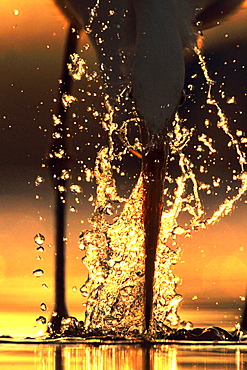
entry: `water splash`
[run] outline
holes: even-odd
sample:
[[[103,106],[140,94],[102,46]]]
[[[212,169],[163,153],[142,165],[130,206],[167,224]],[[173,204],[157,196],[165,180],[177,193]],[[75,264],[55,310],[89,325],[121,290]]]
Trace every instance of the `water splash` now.
[[[94,215],[91,221],[92,231],[85,232],[81,237],[80,249],[86,249],[86,256],[83,261],[89,271],[88,281],[83,286],[80,291],[89,293],[85,322],[85,326],[87,330],[99,329],[103,332],[114,331],[119,334],[126,335],[126,332],[143,332],[143,295],[144,273],[144,235],[142,221],[142,184],[139,180],[128,201],[124,206],[121,215],[111,225],[106,219],[106,215],[110,213],[112,208],[112,203],[125,201],[118,196],[116,186],[110,170],[110,163],[107,154],[109,149],[105,148],[98,155],[100,167],[95,169],[95,174],[98,185]]]
[[[94,212],[90,221],[92,228],[82,232],[80,239],[80,248],[85,254],[83,261],[88,269],[88,279],[81,289],[82,296],[87,296],[86,314],[84,323],[86,332],[96,332],[102,334],[112,334],[127,338],[140,335],[144,332],[144,263],[145,259],[143,217],[143,176],[142,171],[128,199],[119,195],[114,173],[116,168],[114,161],[125,156],[129,149],[140,157],[143,149],[139,139],[135,140],[137,144],[134,148],[129,144],[128,125],[134,121],[138,123],[136,117],[123,122],[121,128],[114,120],[114,110],[106,95],[105,100],[107,112],[101,122],[103,127],[108,134],[109,146],[101,149],[97,155],[94,172],[90,171],[90,177],[95,179],[97,186],[96,196],[93,200]],[[238,138],[231,133],[226,115],[212,95],[213,82],[209,76],[204,58],[199,50],[195,48],[208,88],[206,103],[215,106],[218,118],[217,128],[229,137],[228,147],[234,147],[240,168],[239,173],[234,172],[232,180],[240,184],[235,195],[227,197],[209,217],[205,214],[202,198],[204,193],[211,194],[213,189],[221,185],[221,178],[213,178],[211,185],[198,179],[197,167],[186,151],[195,136],[195,128],[188,129],[177,113],[171,130],[168,134],[170,150],[170,161],[176,161],[180,174],[174,178],[167,173],[164,179],[165,183],[164,197],[166,206],[163,211],[157,249],[152,320],[149,335],[153,338],[160,334],[169,336],[172,328],[179,328],[178,306],[183,297],[175,291],[180,280],[172,271],[174,265],[179,261],[180,249],[176,243],[177,236],[191,236],[192,231],[202,229],[217,222],[232,211],[234,204],[247,192],[247,174],[243,171],[246,163],[245,154],[241,151]],[[198,151],[207,151],[208,155],[206,161],[210,162],[212,155],[216,154],[215,140],[202,132],[198,137]],[[113,137],[116,133],[122,140],[124,148],[117,152]],[[188,221],[184,224],[179,218],[186,213]],[[120,215],[115,216],[116,207],[122,209]],[[201,174],[206,172],[206,165],[199,168]],[[205,120],[206,128],[209,122]]]
[[[143,308],[144,304],[145,244],[145,237],[143,217],[143,172],[141,171],[129,197],[120,196],[115,178],[117,173],[126,176],[119,163],[130,152],[141,159],[146,148],[140,137],[136,136],[132,145],[129,136],[131,123],[137,126],[142,125],[133,106],[130,111],[122,104],[131,94],[131,86],[127,85],[116,97],[116,102],[105,94],[104,101],[107,111],[101,121],[102,126],[108,135],[108,147],[102,147],[97,156],[94,171],[85,168],[86,182],[95,179],[97,186],[96,196],[90,196],[95,211],[91,219],[91,230],[82,231],[80,248],[85,254],[84,261],[89,273],[87,281],[81,288],[82,295],[88,297],[86,311],[85,323],[81,326],[75,318],[63,318],[60,331],[63,335],[76,332],[85,333],[111,334],[127,338],[142,335],[145,329]],[[195,141],[196,130],[186,127],[186,123],[177,114],[168,136],[170,151],[169,164],[176,163],[177,172],[175,176],[171,175],[168,170],[165,176],[164,204],[158,241],[155,267],[153,309],[149,336],[153,338],[158,335],[168,336],[175,335],[172,328],[178,328],[180,321],[177,310],[182,297],[175,291],[180,279],[173,275],[172,267],[179,261],[180,251],[176,241],[177,236],[190,236],[193,230],[198,230],[216,222],[222,217],[230,213],[235,203],[247,191],[247,177],[244,172],[245,156],[241,150],[237,139],[230,131],[227,118],[211,93],[214,84],[209,76],[204,59],[199,50],[195,49],[208,86],[206,104],[216,107],[218,119],[217,126],[229,139],[229,147],[234,147],[238,157],[241,170],[233,175],[233,181],[240,183],[236,195],[227,197],[211,216],[206,215],[203,205],[203,194],[211,194],[214,188],[220,187],[222,180],[218,177],[213,177],[211,185],[200,180],[198,175],[208,172],[206,162],[198,168],[193,159],[187,152],[187,148]],[[97,72],[90,73],[86,63],[78,54],[72,54],[67,65],[70,74],[75,81],[84,78],[89,82],[93,81],[98,82],[99,76]],[[204,133],[197,136],[197,151],[209,153],[209,157],[217,154],[214,140]],[[63,137],[62,120],[54,115],[54,126],[53,139],[59,140]],[[90,35],[92,23],[96,20],[100,1],[97,0],[91,11],[86,31]],[[62,147],[57,146],[50,154],[51,158],[64,159],[67,155]],[[78,99],[67,93],[62,95],[63,108],[67,108]],[[102,23],[95,41],[104,48],[104,41],[101,34],[108,26]],[[123,107],[128,118],[119,123],[115,122],[116,116]],[[100,113],[93,105],[85,108],[95,118],[99,117]],[[68,169],[61,169],[61,180],[69,179],[71,175]],[[76,184],[70,186],[71,193],[78,194],[82,192],[82,188]],[[120,150],[115,143],[115,135],[123,144]],[[58,189],[61,195],[67,190],[64,186],[58,185]],[[104,63],[101,63],[102,74],[106,75]],[[114,15],[114,10],[109,10],[109,16]],[[209,120],[205,120],[206,128],[210,125]],[[199,332],[207,338],[209,330],[205,333]],[[181,215],[185,215],[186,221],[181,220]],[[234,102],[234,96],[228,103]],[[76,209],[71,206],[71,213]],[[88,90],[87,95],[92,96]],[[216,330],[210,330],[216,334]]]

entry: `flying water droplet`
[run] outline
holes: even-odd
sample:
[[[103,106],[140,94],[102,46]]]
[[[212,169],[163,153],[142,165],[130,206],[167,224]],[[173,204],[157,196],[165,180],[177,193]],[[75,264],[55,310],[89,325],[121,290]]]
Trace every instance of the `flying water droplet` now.
[[[39,316],[36,320],[37,323],[41,324],[45,324],[46,322],[46,318],[42,316]]]
[[[46,285],[43,281],[42,286],[43,288],[48,289],[47,283]]]
[[[46,311],[47,309],[47,307],[45,303],[41,303],[40,305],[40,309],[43,311]]]
[[[62,170],[61,179],[64,180],[68,180],[70,177],[69,171],[65,169]]]
[[[38,186],[46,180],[41,176],[38,175],[35,180],[35,186]]]
[[[68,65],[69,74],[73,77],[74,80],[81,80],[82,77],[87,74],[86,72],[88,68],[84,59],[82,59],[79,55],[74,53],[74,54],[70,56],[71,61]],[[83,48],[85,48],[86,51],[88,47],[89,49],[89,45]]]
[[[93,171],[89,170],[91,169],[87,169],[85,170],[86,180],[87,182],[91,182],[93,178],[94,174]]]
[[[76,184],[72,184],[70,187],[71,192],[76,193],[82,193],[82,189],[81,186],[80,186]]]
[[[77,100],[74,96],[67,94],[63,94],[62,99],[63,106],[66,108],[70,106],[71,104]]]
[[[234,96],[230,97],[232,98],[227,99],[227,104],[232,104],[236,103],[236,100]]]
[[[45,272],[41,269],[37,269],[33,271],[33,275],[37,277],[41,277],[44,273]]]
[[[45,239],[45,238],[42,234],[38,233],[37,233],[34,238],[35,243],[40,246],[44,243]]]
[[[55,139],[61,139],[62,138],[62,134],[60,132],[56,131],[57,132],[52,133],[52,138]]]
[[[61,193],[66,192],[66,188],[64,186],[60,185],[58,185],[58,191]]]
[[[79,244],[79,249],[81,250],[85,250],[85,246],[84,241],[81,241]]]
[[[83,297],[84,295],[84,297],[88,296],[88,292],[86,288],[83,286],[80,288],[80,291]]]
[[[44,252],[44,247],[43,246],[39,246],[38,248],[37,246],[37,251],[42,252]]]

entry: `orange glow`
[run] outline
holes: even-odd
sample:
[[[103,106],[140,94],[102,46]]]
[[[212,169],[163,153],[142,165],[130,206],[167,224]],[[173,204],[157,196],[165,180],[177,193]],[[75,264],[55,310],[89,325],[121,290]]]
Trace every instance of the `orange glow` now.
[[[245,0],[241,7],[244,9],[245,8],[247,8],[247,0]]]
[[[231,41],[238,40],[246,40],[246,30],[247,8],[247,1],[245,1],[242,6],[242,8],[227,21],[223,22],[220,26],[213,28],[204,32],[205,40],[205,46],[212,48],[216,48],[220,45],[226,41],[226,33],[231,39]]]
[[[26,50],[31,48],[33,50],[42,47],[41,45],[53,36],[52,44],[55,46],[64,36],[63,24],[56,21],[55,20],[51,10],[49,10],[49,2],[32,1],[28,0],[18,1],[13,1],[3,0],[0,4],[0,13],[6,15],[2,17],[2,30],[0,43],[0,47],[5,50],[10,50],[14,48],[16,52],[21,52],[25,49]],[[46,17],[40,17],[42,13],[46,13]],[[47,45],[43,45],[44,49]]]
[[[203,282],[206,286],[210,286],[215,285],[220,292],[221,292],[222,296],[233,295],[237,296],[245,291],[247,278],[247,267],[245,263],[235,256],[225,255],[214,257],[204,268],[203,271]]]
[[[50,53],[55,50],[60,54],[63,50],[63,46],[66,36],[66,32],[68,25],[68,21],[52,0],[41,1],[37,0],[22,0],[21,3],[17,0],[10,1],[6,0],[0,1],[0,13],[6,15],[2,17],[2,29],[1,33],[0,46],[2,50],[15,50],[15,52],[29,52],[33,53],[34,51],[44,53],[49,49]],[[88,41],[85,31],[80,34],[81,44],[86,44]],[[45,14],[45,16],[41,16],[41,14]]]
[[[204,37],[203,36],[199,36],[197,39],[197,47],[199,50],[203,50],[202,49],[204,45]]]
[[[195,368],[207,370],[210,369],[226,369],[230,368],[243,369],[246,362],[246,351],[244,346],[224,347],[216,344],[212,347],[207,346],[169,345],[165,344],[152,346],[148,349],[143,346],[137,344],[127,345],[122,344],[114,345],[105,344],[96,346],[83,344],[77,345],[65,345],[34,345],[30,346],[19,344],[18,347],[5,344],[1,352],[0,357],[1,368],[5,369],[20,370],[51,370],[55,369],[74,370],[86,369],[91,370],[103,370],[107,369],[116,370],[120,369],[125,370],[145,370],[150,368],[154,370],[187,370]]]
[[[20,336],[31,335],[37,335],[39,330],[45,329],[45,326],[36,323],[36,318],[41,315],[45,316],[48,321],[51,316],[54,306],[54,247],[52,230],[48,225],[53,223],[48,211],[42,207],[37,209],[21,198],[10,202],[6,210],[4,202],[2,205],[6,212],[1,211],[0,224],[1,233],[0,248],[0,279],[1,301],[0,326],[0,334]],[[87,272],[81,261],[82,254],[78,247],[80,228],[80,222],[78,222],[79,227],[68,231],[74,234],[69,239],[67,250],[68,257],[67,266],[67,299],[69,303],[70,313],[80,319],[84,319],[84,313],[83,300],[79,290],[86,278]],[[44,243],[44,252],[37,252],[37,246],[34,242],[34,237],[37,232],[42,233],[46,239]],[[40,277],[34,277],[32,271],[38,268],[44,269],[44,275]],[[48,308],[46,312],[41,312],[40,305],[44,301]],[[37,210],[39,210],[40,214],[45,215],[47,219],[40,221],[38,217]],[[46,284],[49,289],[43,288],[42,283]],[[18,212],[17,209],[25,209],[25,212]],[[41,260],[37,260],[37,255],[41,255]],[[77,289],[72,290],[76,285]],[[48,248],[48,244],[53,245]]]

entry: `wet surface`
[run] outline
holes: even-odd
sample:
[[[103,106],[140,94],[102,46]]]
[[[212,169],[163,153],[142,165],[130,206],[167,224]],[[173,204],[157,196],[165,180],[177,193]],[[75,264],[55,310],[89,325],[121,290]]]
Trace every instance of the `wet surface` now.
[[[60,370],[73,370],[86,369],[91,370],[120,369],[125,370],[129,369],[134,370],[150,370],[167,369],[171,370],[190,369],[243,369],[247,360],[247,346],[242,345],[232,346],[204,345],[197,346],[179,345],[154,345],[150,347],[146,347],[140,344],[133,344],[129,345],[123,344],[111,345],[107,344],[100,346],[85,344],[69,344],[39,345],[35,344],[31,345],[16,345],[2,344],[0,347],[0,365],[2,370],[25,370],[49,370],[53,369]]]

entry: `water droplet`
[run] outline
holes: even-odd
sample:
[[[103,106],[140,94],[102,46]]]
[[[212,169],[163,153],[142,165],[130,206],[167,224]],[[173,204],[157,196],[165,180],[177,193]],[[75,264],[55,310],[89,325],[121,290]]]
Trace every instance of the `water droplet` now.
[[[88,292],[86,288],[84,286],[80,288],[80,291],[83,297],[84,295],[84,297],[88,296]]]
[[[241,137],[243,134],[242,130],[236,130],[236,135],[239,137]]]
[[[41,277],[44,273],[45,272],[41,269],[37,269],[33,271],[33,275],[37,277]]]
[[[189,321],[183,321],[180,323],[181,327],[186,328],[184,329],[189,330],[193,328],[193,323]]]
[[[45,324],[46,322],[46,318],[42,316],[39,316],[36,320],[37,323],[41,324]]]
[[[78,54],[74,53],[74,54],[70,56],[71,61],[72,62],[68,64],[68,69],[70,74],[73,78],[75,80],[81,80],[82,76],[85,75],[87,76],[87,72],[86,74],[87,68],[88,68],[84,59],[80,58],[80,57]],[[90,47],[84,46],[84,49],[86,50]],[[74,96],[73,98],[75,99]]]
[[[35,180],[35,186],[38,186],[46,180],[42,177],[38,175]]]
[[[75,213],[76,212],[76,208],[74,206],[70,206],[69,209],[70,212]]]
[[[73,286],[72,289],[73,292],[76,292],[77,291],[77,287],[75,286]]]
[[[64,180],[68,180],[70,177],[69,171],[68,171],[65,169],[62,170],[61,179]]]
[[[38,248],[37,246],[37,251],[42,252],[44,252],[44,247],[43,246],[39,246]]]
[[[64,186],[60,185],[58,185],[58,191],[61,193],[66,192],[66,188]]]
[[[46,311],[47,309],[47,307],[45,303],[41,303],[40,305],[40,309],[43,311]]]
[[[234,96],[230,97],[232,98],[227,99],[227,104],[232,104],[236,103],[236,100]]]
[[[94,172],[87,168],[86,170],[85,168],[86,181],[88,182],[92,181],[94,174]]]
[[[35,243],[38,245],[42,245],[44,243],[45,239],[45,238],[42,234],[38,233],[37,233],[34,238]]]
[[[64,158],[66,153],[65,152],[64,150],[60,148],[61,149],[55,150],[51,153],[49,153],[50,158],[51,158],[55,157],[60,159]],[[58,137],[55,132],[54,136],[55,135],[56,137],[54,138],[58,139],[59,138],[59,134]]]
[[[81,193],[82,191],[82,190],[81,186],[80,186],[76,184],[72,184],[70,187],[71,192],[76,193]]]
[[[81,250],[85,250],[85,246],[84,241],[81,241],[79,244],[79,249]]]
[[[43,281],[42,286],[43,288],[48,289],[48,287]]]
[[[73,102],[77,101],[77,98],[71,95],[67,94],[63,94],[62,99],[62,103],[65,108],[69,107]]]
[[[57,132],[52,133],[52,138],[54,139],[58,139],[62,138],[62,134],[60,132],[56,131]]]

